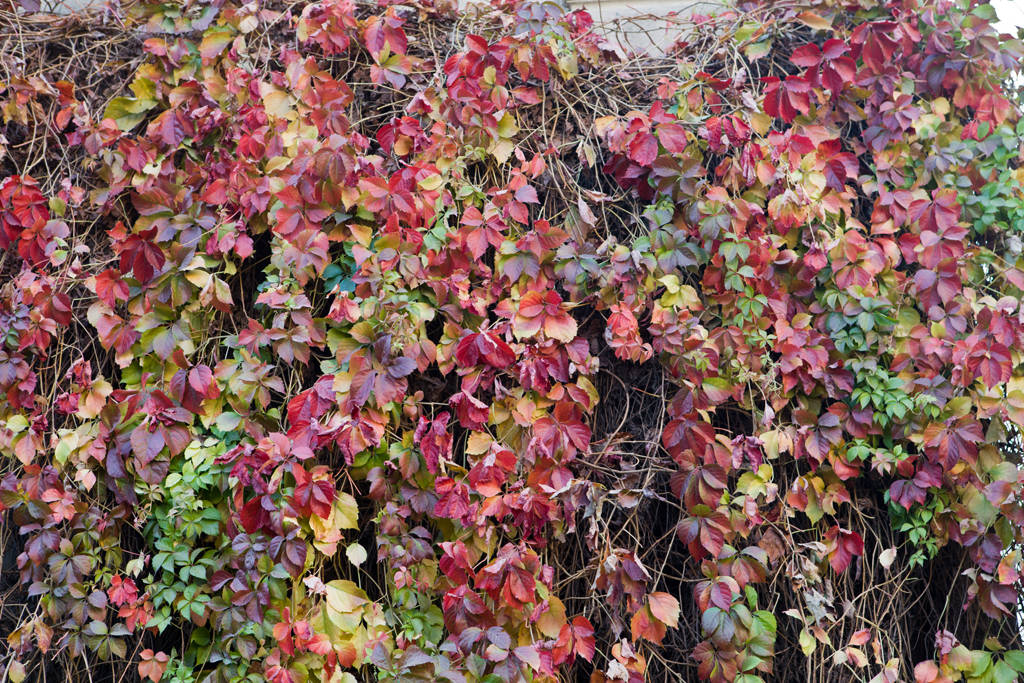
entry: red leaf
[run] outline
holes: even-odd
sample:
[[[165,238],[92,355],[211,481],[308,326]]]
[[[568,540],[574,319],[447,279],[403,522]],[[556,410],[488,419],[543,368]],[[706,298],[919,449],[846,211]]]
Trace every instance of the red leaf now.
[[[461,520],[467,516],[470,511],[468,489],[464,484],[458,483],[448,477],[440,477],[435,482],[435,489],[439,497],[433,509],[434,517]]]
[[[451,434],[446,429],[451,415],[447,412],[442,412],[435,420],[429,420],[422,415],[414,435],[414,444],[418,445],[424,456],[428,471],[436,474],[440,460],[446,460],[451,457],[453,439]]]
[[[687,140],[684,128],[678,124],[672,123],[662,123],[657,128],[657,132],[658,140],[665,149],[671,153],[675,154],[683,152],[687,145]]]
[[[696,560],[702,560],[710,556],[717,559],[722,552],[725,541],[725,531],[731,529],[728,518],[722,513],[709,510],[705,505],[699,505],[694,511],[701,514],[694,516],[689,516],[680,521],[677,526],[677,533],[681,541],[686,543],[691,554]]]
[[[466,392],[460,392],[449,398],[449,403],[456,411],[460,424],[467,429],[479,430],[483,429],[487,422],[490,413],[489,406]]]
[[[712,642],[706,640],[701,642],[694,648],[692,657],[698,662],[698,674],[701,680],[732,681],[737,677],[740,660],[735,655],[735,651],[728,648],[721,652],[717,649]]]
[[[481,460],[476,463],[470,471],[468,478],[471,487],[482,496],[494,496],[499,494],[510,473],[514,470],[517,463],[517,458],[511,450],[493,448]]]
[[[518,311],[513,319],[513,333],[520,339],[534,336],[543,329],[546,336],[567,343],[571,342],[576,335],[577,325],[575,321],[563,307],[561,297],[554,291],[543,292],[531,291],[524,294],[520,302]]]
[[[841,573],[848,568],[854,556],[862,556],[864,545],[862,537],[856,532],[843,529],[837,526],[832,526],[826,533],[825,539],[828,560],[834,572]]]
[[[456,360],[461,367],[468,368],[476,366],[481,359],[491,366],[497,369],[505,369],[515,361],[515,355],[510,346],[494,334],[490,333],[471,333],[460,340],[456,348],[455,354]]]
[[[128,236],[121,245],[120,264],[121,273],[126,275],[131,271],[140,284],[147,284],[152,278],[155,271],[163,267],[165,260],[163,252],[157,245],[140,235],[133,235]],[[151,230],[147,236],[151,236],[155,232]]]
[[[251,534],[270,525],[271,521],[271,512],[277,512],[277,507],[272,499],[266,495],[261,495],[253,498],[244,504],[239,512],[239,518],[246,533]]]
[[[314,420],[322,417],[335,402],[336,398],[333,388],[334,375],[325,375],[318,380],[313,387],[301,392],[289,401],[287,409],[288,420],[291,427],[300,426],[307,426]]]
[[[113,269],[107,269],[95,276],[94,283],[95,291],[98,298],[109,306],[114,307],[117,301],[126,301],[129,296],[129,287],[121,278],[120,274]]]
[[[217,398],[220,394],[219,388],[213,378],[213,374],[210,368],[203,364],[201,364],[192,368],[188,374],[188,381],[190,386],[197,392],[208,399],[212,399]]]
[[[853,83],[856,75],[856,62],[850,56],[842,56],[830,60],[824,67],[822,71],[822,80],[824,84],[833,94],[839,92],[844,88],[846,84]]]
[[[731,577],[725,576],[699,582],[694,589],[695,599],[702,612],[712,606],[726,610],[730,609],[735,597],[740,591],[739,583]]]
[[[107,594],[113,604],[118,607],[128,603],[134,603],[138,598],[138,589],[134,582],[131,578],[118,576],[111,577],[111,586],[107,589]]]
[[[148,425],[143,424],[133,430],[130,437],[130,442],[138,464],[144,467],[154,460],[165,446],[164,432],[155,428],[151,431]]]
[[[203,396],[192,387],[188,381],[188,374],[186,370],[182,369],[175,373],[170,382],[169,387],[171,396],[176,400],[186,409],[193,413],[198,414],[202,414],[201,404]]]
[[[571,627],[573,638],[573,650],[576,655],[581,657],[589,662],[593,661],[596,649],[596,643],[594,635],[594,629],[589,620],[582,616],[576,616],[571,623]]]
[[[963,460],[973,462],[978,456],[978,444],[984,440],[984,434],[980,423],[969,414],[954,421],[950,420],[947,424],[932,423],[925,430],[925,452],[946,470],[950,470],[959,462]]]
[[[298,463],[292,463],[292,473],[296,483],[291,501],[296,512],[307,517],[311,514],[326,520],[330,517],[335,497],[335,489],[334,484],[326,467],[320,466],[316,467],[312,473],[308,472]]]
[[[217,178],[208,183],[202,195],[202,202],[218,205],[227,202],[227,190],[229,186],[226,178]]]
[[[629,158],[636,163],[642,166],[650,166],[658,155],[658,141],[651,133],[639,133],[629,145]]]
[[[788,123],[792,122],[798,114],[808,115],[810,108],[810,97],[811,83],[805,78],[797,76],[789,76],[784,82],[775,77],[766,77],[761,80],[766,83],[764,106],[765,112],[774,117],[781,118]]]
[[[957,226],[961,213],[957,190],[949,188],[933,190],[931,200],[921,199],[916,201],[911,204],[908,214],[909,219],[914,222],[919,222],[921,230],[942,234]]]
[[[934,661],[924,661],[917,664],[914,669],[915,683],[931,683],[937,680],[940,674],[938,667]]]
[[[790,60],[795,65],[805,68],[817,67],[821,60],[822,53],[819,47],[813,43],[801,46],[795,49],[791,55]]]
[[[863,645],[869,642],[871,638],[871,629],[862,629],[852,634],[849,645],[851,646],[858,647]]]

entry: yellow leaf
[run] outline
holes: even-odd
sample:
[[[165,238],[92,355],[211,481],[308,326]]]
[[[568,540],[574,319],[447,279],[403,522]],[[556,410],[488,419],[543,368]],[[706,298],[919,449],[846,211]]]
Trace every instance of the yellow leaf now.
[[[558,597],[550,596],[548,600],[548,610],[539,617],[536,623],[538,630],[546,637],[550,639],[557,638],[561,630],[562,626],[566,624],[566,613],[564,605]]]
[[[680,282],[677,276],[673,274],[669,274],[664,276],[658,280],[666,289],[669,293],[674,294],[679,291]]]
[[[334,523],[338,516],[332,508],[332,512],[329,518],[325,520],[315,515],[310,516],[309,521],[310,526],[314,534],[313,544],[317,551],[329,557],[333,556],[337,550],[337,545],[342,536]]]
[[[519,128],[513,114],[509,111],[505,111],[502,117],[498,122],[497,132],[500,137],[505,138],[510,138],[518,133]]]
[[[596,388],[593,384],[587,377],[581,375],[577,377],[576,384],[586,392],[591,402],[590,404],[592,408],[597,405],[600,400],[598,392]]]
[[[613,116],[598,117],[594,122],[595,130],[599,136],[604,136],[607,131],[617,122],[617,117]]]
[[[582,140],[581,140],[577,148],[577,153],[581,161],[583,161],[588,168],[595,166],[597,159],[595,150],[591,145]]]
[[[79,416],[87,418],[93,418],[99,415],[105,405],[105,399],[113,392],[113,388],[111,384],[103,379],[99,379],[94,381],[91,387],[87,392],[83,392],[79,398]]]
[[[489,150],[492,155],[501,163],[507,162],[515,148],[515,146],[511,141],[504,139],[496,139]]]
[[[353,582],[348,580],[335,580],[326,584],[326,596],[328,611],[340,614],[351,614],[359,610],[370,601],[366,593]]]
[[[916,310],[906,307],[901,309],[897,317],[897,323],[894,329],[896,337],[906,337],[910,335],[912,329],[916,326],[920,324],[921,320]]]
[[[372,343],[375,339],[375,335],[372,324],[368,321],[363,320],[357,323],[352,326],[349,331],[349,335],[358,342],[362,344],[367,344]]]
[[[209,283],[211,278],[211,274],[203,270],[191,270],[185,272],[185,278],[192,284],[201,289],[205,289]]]
[[[487,66],[484,71],[483,77],[483,81],[485,85],[493,87],[496,81],[497,72],[495,66]]]
[[[285,92],[266,82],[260,82],[260,92],[267,114],[273,116],[280,118],[287,118],[292,112],[292,106],[291,97]]]
[[[473,431],[469,436],[466,448],[466,453],[470,455],[479,455],[487,452],[493,440],[489,433]]]
[[[353,223],[348,226],[355,241],[364,246],[369,246],[373,238],[374,232],[370,226],[356,223]]]
[[[422,190],[429,191],[434,191],[440,188],[443,184],[443,179],[441,175],[436,173],[428,176],[419,181],[418,185]]]
[[[561,75],[566,81],[570,80],[579,73],[576,53],[572,52],[558,57],[557,63],[557,67]]]
[[[268,174],[287,167],[291,162],[291,158],[286,156],[277,156],[268,159],[265,165],[265,169]],[[276,188],[277,192],[284,187]]]
[[[337,528],[342,529],[358,529],[358,506],[355,498],[346,492],[338,492],[334,503],[335,507],[334,513],[337,518]]]
[[[14,660],[9,665],[6,672],[6,677],[13,683],[22,683],[26,677],[26,667],[20,661]]]
[[[767,114],[763,112],[758,112],[750,115],[750,123],[752,128],[761,136],[766,135],[771,128],[772,122],[772,118]]]
[[[221,54],[224,50],[234,39],[234,31],[230,27],[221,25],[208,29],[204,35],[199,47],[200,56],[204,60],[210,60]]]
[[[147,64],[140,67],[137,72],[137,76],[129,86],[136,98],[143,99],[156,99],[156,83],[163,80],[162,71],[154,64]]]

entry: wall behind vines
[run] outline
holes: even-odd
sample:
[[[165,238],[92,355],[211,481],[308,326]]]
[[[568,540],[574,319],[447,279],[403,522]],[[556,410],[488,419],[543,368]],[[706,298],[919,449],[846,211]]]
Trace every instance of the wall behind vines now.
[[[990,5],[962,0],[745,2],[723,15],[674,22],[680,40],[665,57],[626,54],[580,10],[515,0],[459,9],[440,0],[303,2],[141,1],[67,17],[0,8],[0,487],[4,680],[224,682],[391,681],[1014,681],[1024,669],[1018,622],[1024,513],[1019,426],[1024,423],[1024,201],[1018,97],[1022,42],[996,33]]]

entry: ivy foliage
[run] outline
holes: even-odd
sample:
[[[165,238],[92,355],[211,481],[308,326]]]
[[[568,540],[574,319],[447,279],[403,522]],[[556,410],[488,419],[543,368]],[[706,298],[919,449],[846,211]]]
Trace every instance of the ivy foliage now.
[[[995,31],[991,5],[963,0],[744,2],[721,15],[680,21],[679,40],[664,58],[627,55],[596,30],[587,11],[517,0],[459,9],[440,0],[299,3],[141,0],[80,21],[114,22],[134,69],[123,90],[97,93],[103,73],[14,69],[0,88],[0,331],[0,501],[16,563],[2,664],[6,681],[40,677],[51,662],[180,683],[411,681],[712,680],[1014,681],[1024,669],[1018,624],[1024,515],[1020,428],[1024,421],[1024,174],[1016,87],[1024,45]],[[42,18],[11,13],[12,35]]]

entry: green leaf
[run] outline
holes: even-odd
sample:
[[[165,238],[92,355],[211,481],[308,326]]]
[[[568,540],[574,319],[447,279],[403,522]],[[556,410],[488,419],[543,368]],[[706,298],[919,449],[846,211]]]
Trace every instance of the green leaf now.
[[[26,430],[29,426],[29,421],[22,415],[16,414],[7,419],[6,428],[16,434]]]
[[[1014,683],[1019,680],[1017,671],[1011,668],[1005,661],[1001,660],[995,663],[992,672],[992,680],[996,683]]]
[[[156,100],[125,97],[114,97],[107,106],[102,117],[113,119],[120,130],[126,131],[133,128],[144,120],[146,113],[157,105]]]
[[[1024,651],[1018,650],[1009,650],[1003,653],[1003,658],[1006,663],[1018,673],[1024,673]]]
[[[799,645],[804,655],[809,657],[816,649],[817,642],[807,629],[802,629],[799,635]]]
[[[749,60],[756,61],[769,55],[772,51],[773,43],[771,40],[767,40],[752,44],[744,48],[744,53]]]
[[[506,111],[500,120],[498,121],[497,130],[498,135],[502,138],[510,138],[517,134],[519,129],[514,116],[511,112]]]

